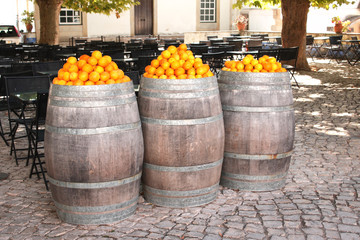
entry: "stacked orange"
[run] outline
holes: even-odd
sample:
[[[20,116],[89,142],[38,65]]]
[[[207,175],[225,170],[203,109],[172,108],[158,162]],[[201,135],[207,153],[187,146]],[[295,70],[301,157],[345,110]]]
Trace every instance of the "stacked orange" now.
[[[241,61],[226,61],[223,68],[222,69],[223,71],[242,72],[284,72],[288,71],[286,69],[282,67],[281,63],[276,61],[276,58],[265,55],[261,57],[257,60],[253,56],[249,54],[244,57]]]
[[[210,70],[209,65],[203,63],[201,58],[195,58],[191,50],[188,50],[186,44],[182,44],[177,47],[172,45],[162,52],[157,58],[152,60],[150,65],[146,66],[143,76],[148,78],[163,79],[182,79],[199,78],[210,77],[214,75]]]
[[[91,56],[85,54],[81,56],[78,61],[75,57],[69,57],[67,61],[59,71],[57,76],[53,80],[53,84],[64,85],[90,85],[113,84],[118,83],[129,82],[130,78],[124,75],[124,72],[120,69],[118,67],[116,63],[112,61],[111,57],[107,55],[103,56],[101,52],[97,50],[92,52]]]

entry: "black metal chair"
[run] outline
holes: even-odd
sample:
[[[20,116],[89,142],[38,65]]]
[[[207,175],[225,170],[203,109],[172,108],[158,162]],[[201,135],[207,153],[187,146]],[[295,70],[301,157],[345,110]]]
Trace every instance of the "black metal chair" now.
[[[31,145],[33,154],[32,157],[32,161],[30,173],[29,178],[33,175],[37,175],[38,179],[43,178],[45,185],[47,190],[49,190],[48,185],[48,181],[45,174],[46,172],[44,157],[45,157],[44,150],[44,146],[45,126],[45,122],[47,110],[48,97],[48,93],[37,93],[36,104],[36,115],[28,130]]]
[[[282,63],[282,67],[284,68],[290,73],[291,77],[290,79],[294,79],[294,80],[298,88],[299,86],[299,85],[294,75],[296,69],[296,65],[297,61],[299,47],[291,47],[289,48],[282,48],[278,49],[278,56],[277,61],[281,62]]]
[[[137,62],[136,69],[140,75],[144,73],[145,73],[145,67],[148,65],[150,65],[152,60],[156,58],[153,56],[139,56],[139,58]]]
[[[224,62],[227,58],[227,54],[224,52],[215,52],[213,53],[205,53],[202,55],[202,59],[204,63],[207,63],[210,67],[211,70],[217,75],[218,75],[220,69],[223,67],[224,63]]]
[[[252,39],[247,42],[248,46],[248,51],[252,51],[261,49],[262,47],[262,40],[260,39]]]
[[[194,53],[192,54],[196,57],[201,57],[203,54],[208,52],[209,47],[208,45],[204,45],[202,44],[196,45],[190,44],[190,50]]]
[[[26,164],[27,165],[32,154],[31,150],[31,146],[29,138],[29,133],[26,126],[29,126],[34,119],[34,111],[33,105],[36,99],[31,97],[36,93],[40,92],[44,93],[49,91],[50,81],[49,76],[25,76],[7,77],[5,76],[6,95],[8,106],[8,117],[10,132],[11,141],[10,150],[10,156],[13,152],[17,166],[18,164],[18,160],[23,159],[27,159]],[[28,138],[28,146],[24,148],[19,148],[16,145],[15,139],[24,138]],[[26,131],[24,135],[17,135],[19,126],[24,126]],[[18,151],[27,151],[27,156],[23,157],[18,157]]]
[[[335,36],[330,36],[329,39],[329,46],[323,48],[327,50],[325,57],[330,57],[330,63],[332,59],[335,59],[336,62],[339,63],[343,60],[346,55],[345,56],[345,51],[343,47],[341,42],[342,38],[342,35],[339,35]]]
[[[35,76],[37,76],[46,74],[51,75],[50,72],[57,72],[63,66],[64,62],[62,61],[53,61],[49,62],[37,62],[32,64],[32,69],[34,77]]]
[[[138,93],[140,84],[140,76],[139,71],[130,71],[128,72],[124,72],[125,75],[129,77],[132,80],[134,87],[136,97],[137,95],[138,97]]]

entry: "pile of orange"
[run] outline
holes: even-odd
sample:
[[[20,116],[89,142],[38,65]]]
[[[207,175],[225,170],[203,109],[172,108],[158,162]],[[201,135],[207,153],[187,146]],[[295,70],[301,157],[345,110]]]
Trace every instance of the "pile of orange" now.
[[[143,76],[148,78],[169,79],[182,79],[199,78],[210,77],[214,75],[210,70],[209,65],[203,63],[201,58],[195,58],[191,50],[188,50],[186,44],[181,44],[177,47],[172,45],[162,52],[157,58],[152,60],[150,65],[146,66]]]
[[[254,56],[249,54],[244,57],[241,61],[226,61],[224,65],[225,65],[222,69],[223,71],[242,72],[284,72],[288,71],[286,69],[282,67],[281,63],[276,61],[276,58],[265,55],[259,58],[260,59],[256,59],[253,57]]]
[[[106,55],[103,56],[101,52],[97,50],[92,52],[91,56],[85,54],[81,56],[78,61],[75,57],[69,57],[67,61],[59,71],[57,76],[53,80],[53,84],[66,85],[90,85],[113,84],[118,83],[129,82],[130,78],[124,75],[124,72],[118,68],[117,64],[113,62],[111,57]]]

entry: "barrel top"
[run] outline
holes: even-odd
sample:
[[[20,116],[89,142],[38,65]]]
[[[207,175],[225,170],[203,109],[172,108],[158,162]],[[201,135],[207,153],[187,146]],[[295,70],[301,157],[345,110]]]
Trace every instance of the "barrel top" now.
[[[131,81],[129,82],[128,82],[117,84],[113,84],[93,85],[83,85],[77,86],[73,85],[69,86],[70,85],[63,85],[53,84],[51,83],[50,87],[53,89],[64,91],[68,90],[69,91],[99,91],[114,90],[127,88],[132,86],[133,88],[133,82]]]
[[[141,80],[140,87],[146,83],[147,84],[169,85],[184,85],[203,84],[210,83],[215,81],[216,82],[217,80],[215,76],[211,76],[213,77],[200,78],[186,79],[157,79],[142,77]]]
[[[219,76],[219,83],[228,82],[228,81],[237,82],[254,82],[271,83],[286,83],[290,84],[290,76],[289,72],[276,72],[272,73],[272,72],[268,73],[258,72],[260,73],[246,72],[236,72],[224,71],[220,71]]]

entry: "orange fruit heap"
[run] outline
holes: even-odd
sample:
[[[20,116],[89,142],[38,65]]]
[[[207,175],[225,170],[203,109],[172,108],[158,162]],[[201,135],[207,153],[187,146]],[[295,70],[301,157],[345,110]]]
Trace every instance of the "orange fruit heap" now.
[[[199,78],[210,77],[214,75],[210,70],[209,65],[203,63],[201,58],[195,58],[191,50],[188,50],[186,44],[182,44],[178,47],[171,45],[165,50],[161,52],[161,55],[151,61],[151,64],[145,67],[145,72],[143,76],[148,78],[163,79],[182,79]]]
[[[288,71],[286,69],[282,67],[281,63],[276,61],[276,58],[265,55],[261,57],[257,60],[252,55],[248,54],[240,61],[226,61],[223,68],[222,69],[223,71],[242,72],[284,72]]]
[[[107,55],[103,56],[101,52],[97,50],[92,52],[91,56],[85,54],[81,56],[78,61],[75,57],[69,57],[67,61],[59,71],[57,76],[53,80],[53,84],[64,85],[92,85],[111,84],[127,82],[131,81],[129,77],[125,75],[123,71],[119,69],[116,63],[112,61],[111,57]]]

